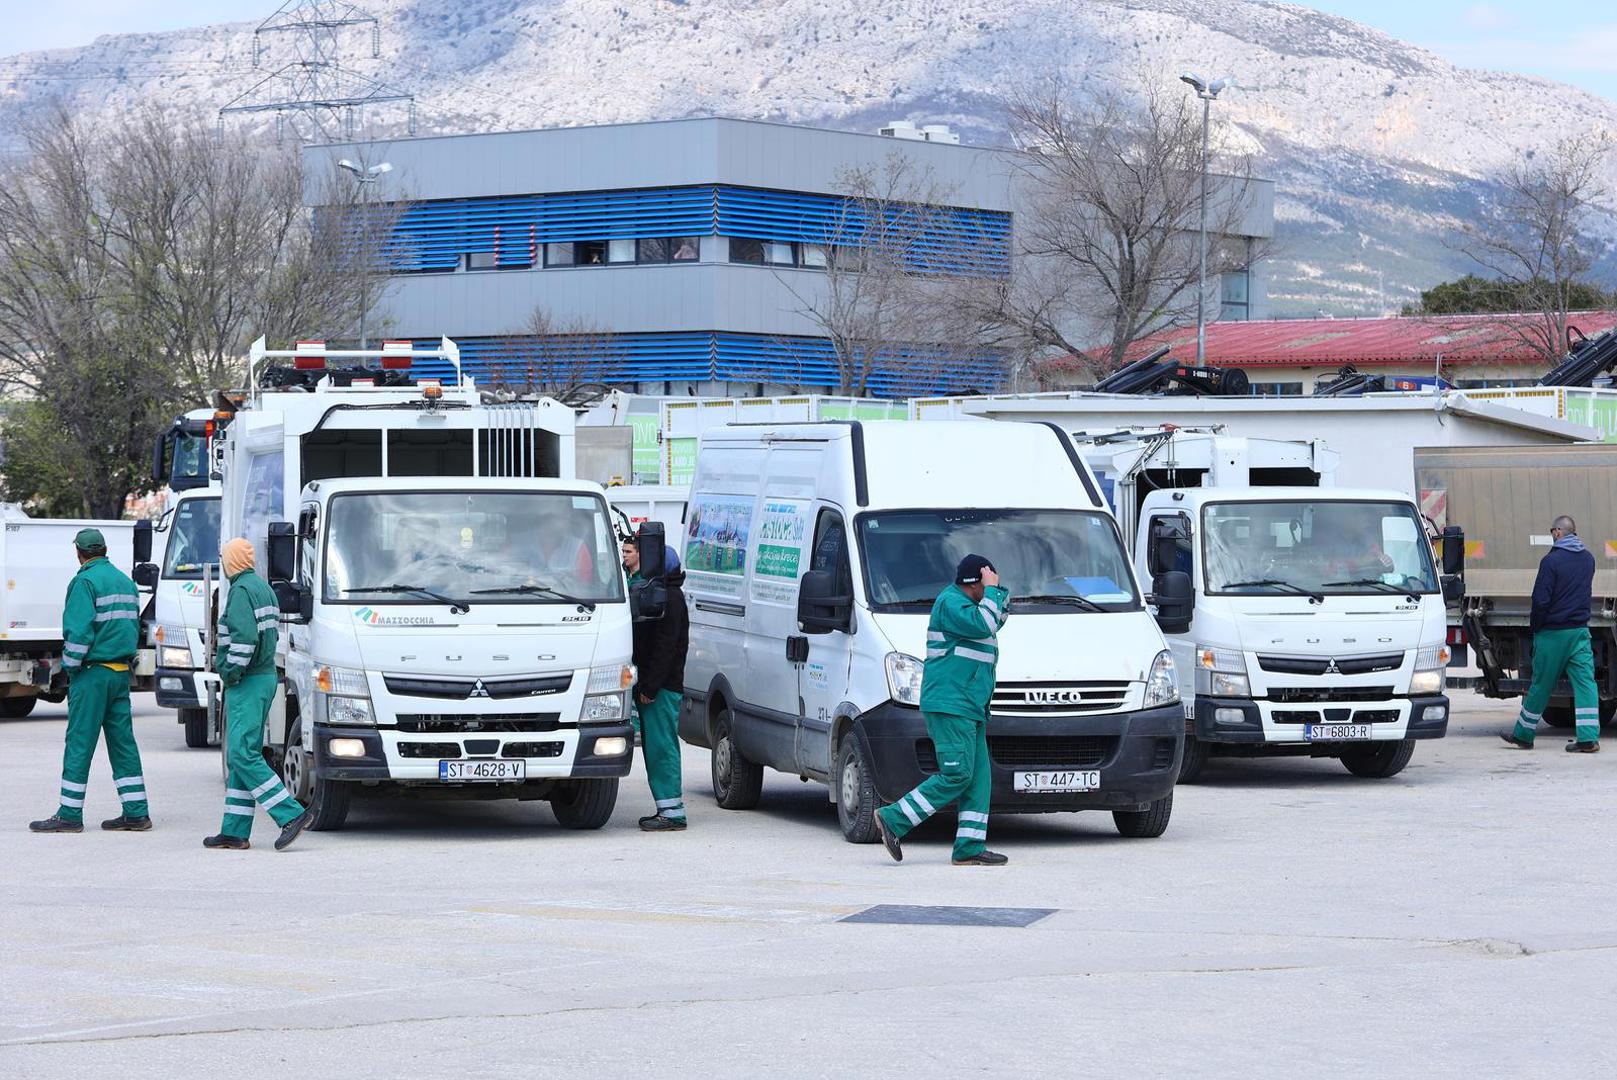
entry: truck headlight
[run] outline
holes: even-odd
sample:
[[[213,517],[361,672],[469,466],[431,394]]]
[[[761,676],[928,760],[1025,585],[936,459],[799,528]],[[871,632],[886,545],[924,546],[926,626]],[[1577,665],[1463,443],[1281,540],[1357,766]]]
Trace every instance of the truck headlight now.
[[[363,671],[332,666],[322,666],[316,671],[315,721],[339,725],[353,725],[374,726],[376,722],[370,699],[368,679]]]
[[[588,695],[584,698],[580,719],[585,722],[620,720],[626,716],[626,692],[621,690],[613,693]]]
[[[181,668],[188,669],[193,667],[192,655],[188,645],[161,645],[159,652],[159,665],[166,668]]]
[[[1169,651],[1163,650],[1158,654],[1153,663],[1145,687],[1144,704],[1147,708],[1174,703],[1179,700],[1179,691],[1175,664]]]
[[[1410,694],[1438,694],[1443,691],[1446,677],[1446,667],[1451,654],[1446,644],[1421,647],[1417,650],[1410,685]]]
[[[1198,645],[1194,655],[1195,690],[1198,695],[1221,697],[1251,697],[1250,684],[1243,654],[1238,651]]]
[[[919,707],[924,667],[923,661],[906,654],[893,652],[886,655],[884,663],[891,701]]]
[[[633,685],[637,673],[632,665],[624,664],[614,664],[605,666],[591,668],[585,694],[590,695],[598,695],[627,690]]]

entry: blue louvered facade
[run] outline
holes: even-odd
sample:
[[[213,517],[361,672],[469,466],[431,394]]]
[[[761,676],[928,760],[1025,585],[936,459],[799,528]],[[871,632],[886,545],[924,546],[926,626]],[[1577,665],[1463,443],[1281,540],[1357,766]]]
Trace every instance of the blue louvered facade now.
[[[521,386],[577,380],[618,383],[673,382],[740,382],[835,389],[840,381],[832,345],[826,339],[706,332],[559,337],[505,336],[457,338],[464,371],[480,382]],[[999,356],[956,357],[937,347],[915,346],[881,355],[863,392],[891,397],[990,390],[1001,385],[1003,368]],[[423,360],[414,369],[415,376],[446,378],[453,374],[446,363]],[[417,348],[435,348],[436,339],[422,340]]]

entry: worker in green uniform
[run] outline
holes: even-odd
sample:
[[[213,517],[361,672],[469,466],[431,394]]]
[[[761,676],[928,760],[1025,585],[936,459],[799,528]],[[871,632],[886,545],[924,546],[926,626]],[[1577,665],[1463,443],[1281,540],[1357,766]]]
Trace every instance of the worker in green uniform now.
[[[985,557],[971,553],[959,562],[954,584],[943,591],[934,603],[928,627],[920,706],[936,752],[939,771],[894,803],[876,810],[876,825],[888,853],[897,861],[903,860],[900,842],[907,833],[951,802],[957,802],[957,830],[951,859],[955,865],[999,866],[1009,862],[1005,855],[985,850],[991,790],[991,768],[987,740],[987,724],[998,659],[997,634],[1008,616],[1008,592],[1000,586],[997,571]]]
[[[688,613],[682,590],[685,577],[672,550],[665,549],[664,582],[667,600],[662,618],[633,624],[633,660],[639,677],[631,693],[639,722],[644,761],[655,806],[654,814],[638,819],[640,828],[649,832],[682,831],[688,827],[683,798],[678,726],[678,713],[683,694],[683,677],[688,644]],[[645,579],[638,537],[631,535],[622,541],[622,561],[631,583]]]
[[[99,737],[105,732],[108,754],[122,808],[119,816],[102,822],[102,828],[111,831],[148,831],[151,825],[139,751],[133,733],[130,700],[130,666],[136,654],[139,635],[139,597],[135,583],[108,560],[105,538],[99,530],[88,527],[77,532],[74,542],[80,566],[67,589],[63,620],[64,646],[62,665],[68,677],[68,718],[58,811],[51,817],[29,824],[33,832],[81,832],[89,769]]]
[[[1518,749],[1533,749],[1537,726],[1563,673],[1568,678],[1573,692],[1575,737],[1565,745],[1568,752],[1596,754],[1599,750],[1599,697],[1595,679],[1589,626],[1595,559],[1578,536],[1574,519],[1563,514],[1555,519],[1550,530],[1552,546],[1541,561],[1532,595],[1529,624],[1533,634],[1531,683],[1512,731],[1500,736],[1508,746]]]
[[[230,583],[225,609],[217,635],[215,667],[225,688],[225,746],[227,773],[224,814],[220,834],[204,838],[204,846],[211,849],[247,850],[256,800],[282,829],[273,846],[279,851],[291,844],[310,821],[311,814],[295,799],[269,767],[262,754],[264,724],[277,687],[276,659],[279,605],[269,585],[253,571],[257,555],[251,542],[242,537],[229,540],[221,550],[221,566]]]

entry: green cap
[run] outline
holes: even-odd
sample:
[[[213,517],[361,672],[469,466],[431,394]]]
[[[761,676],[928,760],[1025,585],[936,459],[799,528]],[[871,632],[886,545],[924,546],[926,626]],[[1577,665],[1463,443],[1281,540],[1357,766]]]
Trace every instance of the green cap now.
[[[99,548],[105,550],[106,540],[100,530],[93,528],[86,528],[81,530],[76,534],[74,544],[79,550],[86,551]]]

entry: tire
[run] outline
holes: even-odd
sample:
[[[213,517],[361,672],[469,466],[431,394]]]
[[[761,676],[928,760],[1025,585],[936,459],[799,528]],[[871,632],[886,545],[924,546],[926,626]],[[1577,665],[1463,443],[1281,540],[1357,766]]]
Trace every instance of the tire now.
[[[1544,709],[1543,722],[1550,727],[1560,729],[1569,729],[1574,727],[1574,712],[1571,706],[1550,705]]]
[[[0,716],[9,719],[19,719],[30,715],[34,709],[38,699],[34,695],[24,697],[12,697],[0,698]]]
[[[878,801],[868,749],[862,736],[857,730],[851,730],[839,743],[834,778],[838,793],[837,812],[844,839],[851,843],[864,844],[877,842],[879,836],[873,818]]]
[[[1129,838],[1159,838],[1166,830],[1172,817],[1173,795],[1171,790],[1166,796],[1152,802],[1145,811],[1113,811],[1114,824],[1119,834]]]
[[[618,793],[619,781],[615,778],[593,778],[561,782],[550,800],[550,806],[559,824],[569,829],[582,830],[594,830],[602,828],[612,817]]]
[[[1204,769],[1211,755],[1212,746],[1209,742],[1199,739],[1193,735],[1186,734],[1185,741],[1177,783],[1194,782]]]
[[[760,800],[763,777],[763,767],[749,760],[736,748],[732,732],[733,714],[727,707],[716,716],[713,733],[711,757],[711,772],[716,801],[721,808],[732,810],[745,810],[755,808]]]
[[[194,749],[206,748],[210,743],[207,709],[184,708],[179,710],[179,718],[184,728],[185,746]]]
[[[1415,748],[1415,740],[1407,739],[1394,742],[1385,742],[1371,748],[1348,751],[1340,758],[1344,767],[1355,776],[1366,778],[1388,778],[1401,772],[1409,762]]]
[[[306,754],[301,745],[288,747],[282,765],[282,780],[293,794],[312,814],[308,828],[317,831],[333,831],[341,828],[345,823],[350,807],[352,786],[346,782],[314,778],[311,772]]]
[[[1617,722],[1617,700],[1604,700],[1599,703],[1600,713],[1600,723],[1603,728]]]

